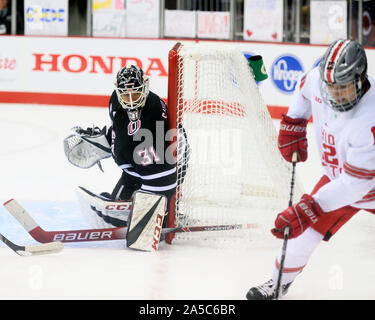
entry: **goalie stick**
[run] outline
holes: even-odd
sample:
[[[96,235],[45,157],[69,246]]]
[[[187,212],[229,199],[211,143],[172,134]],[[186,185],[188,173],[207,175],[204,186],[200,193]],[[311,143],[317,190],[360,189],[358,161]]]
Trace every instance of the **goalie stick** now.
[[[11,199],[4,203],[5,208],[13,215],[30,235],[38,242],[45,243],[54,241],[65,242],[103,241],[108,240],[117,240],[126,239],[127,227],[106,228],[98,229],[63,230],[59,231],[47,231],[41,228],[25,209],[14,199]],[[224,231],[257,228],[257,224],[235,224],[231,225],[196,226],[186,227],[164,228],[161,231],[162,234],[170,233],[187,232],[212,231]]]
[[[61,251],[63,248],[63,244],[60,242],[51,242],[40,244],[25,246],[21,246],[14,243],[5,237],[4,235],[0,234],[0,240],[4,242],[7,246],[19,255],[22,256],[36,255],[53,253]]]

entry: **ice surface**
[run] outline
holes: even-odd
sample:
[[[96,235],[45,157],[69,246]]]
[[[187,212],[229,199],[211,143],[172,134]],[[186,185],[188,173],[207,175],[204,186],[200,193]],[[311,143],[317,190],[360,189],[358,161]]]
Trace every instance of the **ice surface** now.
[[[281,242],[268,235],[265,242],[250,249],[220,249],[194,245],[188,243],[171,246],[162,243],[157,253],[136,252],[124,248],[124,241],[114,241],[73,244],[66,244],[62,253],[22,258],[15,254],[4,245],[0,244],[0,299],[163,299],[242,300],[250,286],[257,285],[269,279],[272,267]],[[83,127],[94,125],[103,126],[110,123],[106,108],[0,104],[0,203],[12,198],[16,198],[45,230],[77,229],[89,227],[80,215],[75,189],[79,185],[87,185],[95,192],[111,191],[121,172],[110,158],[102,162],[104,174],[97,168],[83,170],[70,165],[64,156],[62,142],[72,126],[79,125]],[[375,221],[372,215],[360,212],[328,243],[322,243],[314,253],[304,271],[296,280],[285,299],[374,299],[373,287],[375,276],[374,260],[375,246]],[[312,133],[309,127],[309,159],[307,163],[296,165],[305,189],[308,193],[321,174]],[[36,243],[1,205],[0,210],[0,232],[20,245]]]

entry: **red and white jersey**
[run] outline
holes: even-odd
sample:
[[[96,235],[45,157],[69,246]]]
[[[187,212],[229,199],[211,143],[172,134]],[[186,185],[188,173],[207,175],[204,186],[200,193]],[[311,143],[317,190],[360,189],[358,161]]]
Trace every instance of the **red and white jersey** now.
[[[293,118],[303,118],[308,119],[312,114],[317,147],[325,173],[332,180],[320,189],[314,196],[315,201],[327,212],[349,205],[359,208],[375,209],[375,80],[368,76],[371,87],[352,110],[345,112],[336,112],[328,104],[323,101],[320,89],[321,80],[318,67],[302,76],[297,85],[293,100],[287,115]]]

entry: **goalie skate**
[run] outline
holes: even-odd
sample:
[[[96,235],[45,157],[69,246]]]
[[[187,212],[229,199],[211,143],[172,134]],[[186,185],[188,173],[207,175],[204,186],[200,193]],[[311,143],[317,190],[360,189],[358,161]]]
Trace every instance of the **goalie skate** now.
[[[246,296],[247,300],[272,300],[276,298],[276,284],[272,279],[259,286],[253,287],[248,291]],[[286,284],[281,286],[280,296],[284,296],[287,293],[291,283]]]

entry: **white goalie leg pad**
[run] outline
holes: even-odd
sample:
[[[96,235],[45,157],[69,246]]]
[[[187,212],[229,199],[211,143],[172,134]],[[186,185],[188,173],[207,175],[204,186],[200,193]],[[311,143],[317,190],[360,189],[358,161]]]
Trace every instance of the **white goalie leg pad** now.
[[[106,198],[100,195],[95,194],[84,187],[78,187],[77,191],[77,195],[80,205],[82,214],[86,221],[92,226],[98,228],[111,228],[115,227],[126,226],[128,218],[132,208],[132,201],[113,201]]]
[[[165,196],[146,193],[138,191],[134,193],[133,202],[133,207],[130,219],[128,222],[128,231],[126,237],[127,243],[127,247],[134,249],[145,251],[156,251],[158,250],[163,222],[166,211],[167,200]]]

